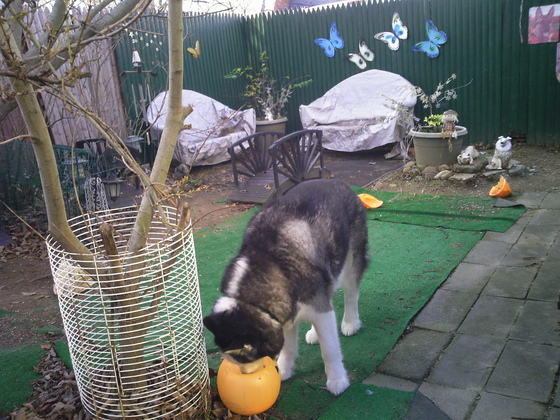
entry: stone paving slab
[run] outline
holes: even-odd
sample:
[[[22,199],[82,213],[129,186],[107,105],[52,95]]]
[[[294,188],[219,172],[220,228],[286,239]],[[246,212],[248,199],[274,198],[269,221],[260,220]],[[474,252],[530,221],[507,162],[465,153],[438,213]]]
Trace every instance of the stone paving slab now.
[[[560,218],[560,209],[537,209],[534,213],[529,223],[531,225],[558,225]]]
[[[543,208],[556,209],[560,209],[560,193],[548,193],[541,202],[540,207]]]
[[[451,334],[440,332],[421,329],[413,329],[411,332],[401,338],[381,363],[377,367],[376,372],[405,379],[416,381],[422,381],[428,374],[430,369],[437,359],[440,353],[451,340]]]
[[[519,238],[523,232],[529,220],[527,217],[523,219],[518,219],[524,221],[523,223],[517,222],[505,232],[499,232],[487,231],[484,236],[482,240],[489,241],[493,241],[504,242],[512,244],[516,243]]]
[[[530,225],[524,228],[523,232],[519,237],[517,242],[518,244],[541,245],[545,245],[549,246],[553,244],[560,230],[560,223],[558,226],[550,225]]]
[[[454,420],[464,419],[468,414],[478,395],[478,391],[456,388],[425,382],[420,387],[418,391],[428,398],[449,417]],[[426,418],[422,420],[430,420]]]
[[[478,244],[477,243],[464,259],[463,262],[495,266],[499,265],[510,249],[512,245],[504,242],[494,241],[489,241],[481,240]]]
[[[501,261],[501,265],[507,266],[526,267],[535,264],[541,264],[547,256],[549,247],[545,245],[518,244],[514,244],[508,253]]]
[[[499,267],[493,274],[481,294],[501,297],[523,299],[527,296],[529,290],[538,271],[536,267]]]
[[[543,403],[548,403],[553,387],[556,373],[558,370],[560,358],[560,348],[538,344],[514,341],[509,340],[486,386],[486,391],[512,397],[525,399]]]
[[[528,296],[529,299],[547,301],[558,302],[560,263],[560,256],[558,259],[544,262],[541,267],[534,281]]]
[[[443,289],[438,289],[428,303],[415,318],[412,324],[415,327],[424,328],[437,331],[450,332],[457,330],[478,297],[476,294],[460,292]]]
[[[445,281],[441,287],[442,289],[466,292],[476,294],[478,294],[491,277],[496,268],[495,266],[481,265],[481,264],[461,262],[451,274],[449,278]]]
[[[515,199],[516,202],[525,206],[528,208],[536,208],[540,207],[545,198],[546,198],[547,194],[543,192],[537,192],[533,193],[525,193]]]
[[[510,339],[555,346],[560,347],[559,318],[559,311],[556,302],[549,302],[527,301],[524,306],[520,315],[510,335]]]
[[[481,296],[476,302],[458,331],[463,334],[489,336],[501,338],[503,340],[508,336],[513,324],[521,310],[523,305],[523,300],[505,298],[490,296]]]
[[[489,377],[501,353],[504,346],[504,339],[486,336],[476,336],[459,334],[447,348],[445,352],[435,366],[427,380],[428,382],[460,388],[474,390],[481,390]]]
[[[531,420],[544,419],[546,408],[545,406],[531,401],[522,400],[494,394],[483,392],[477,405],[469,420],[491,420],[522,419]]]
[[[406,420],[424,420],[428,419],[433,420],[450,420],[450,418],[445,414],[429,399],[420,393],[416,393],[413,398],[410,409],[403,419]]]

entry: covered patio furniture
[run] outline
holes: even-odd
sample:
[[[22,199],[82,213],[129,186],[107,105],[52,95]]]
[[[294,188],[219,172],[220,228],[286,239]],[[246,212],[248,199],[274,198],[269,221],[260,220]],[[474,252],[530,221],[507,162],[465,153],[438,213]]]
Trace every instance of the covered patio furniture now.
[[[369,70],[347,78],[308,105],[301,105],[299,109],[302,124],[305,129],[318,129],[323,131],[323,147],[334,151],[351,152],[369,150],[392,143],[397,154],[405,155],[406,149],[402,142],[412,125],[412,118],[404,118],[403,110],[412,110],[417,102],[414,86],[400,75],[380,70]]]
[[[178,141],[174,154],[174,159],[187,167],[216,164],[229,160],[228,148],[236,141],[255,132],[256,120],[254,110],[250,109],[242,111],[236,111],[209,97],[191,90],[182,90],[182,106],[192,105],[193,111],[184,121],[184,125],[191,125],[191,128],[185,129],[180,132]],[[147,109],[147,119],[151,126],[152,137],[159,138],[163,130],[168,107],[167,102],[167,90],[157,95]]]

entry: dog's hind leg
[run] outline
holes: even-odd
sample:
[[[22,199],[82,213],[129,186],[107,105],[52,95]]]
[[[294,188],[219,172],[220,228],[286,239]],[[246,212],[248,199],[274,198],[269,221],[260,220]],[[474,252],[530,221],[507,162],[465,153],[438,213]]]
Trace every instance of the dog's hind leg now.
[[[333,310],[321,313],[316,313],[312,322],[317,332],[322,355],[325,365],[325,370],[327,378],[327,388],[332,394],[337,395],[341,394],[349,385],[349,380],[342,361],[342,355],[336,325],[337,325],[335,312]]]
[[[341,331],[346,336],[354,335],[361,328],[361,322],[359,316],[358,306],[360,281],[367,262],[364,258],[363,254],[349,252],[343,269],[341,273],[342,279],[342,286],[344,290],[344,313],[341,325]]]
[[[293,375],[293,371],[298,352],[298,344],[297,339],[298,327],[298,323],[284,325],[284,344],[277,361],[278,366],[280,370],[282,380],[288,379]]]

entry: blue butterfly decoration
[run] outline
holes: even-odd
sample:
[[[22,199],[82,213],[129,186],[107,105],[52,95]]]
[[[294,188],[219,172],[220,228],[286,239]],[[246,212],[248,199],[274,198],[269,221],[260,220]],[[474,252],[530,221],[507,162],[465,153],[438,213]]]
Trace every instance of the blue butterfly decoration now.
[[[318,38],[313,41],[322,48],[324,52],[327,57],[332,58],[335,53],[335,49],[342,49],[344,46],[344,40],[339,34],[337,27],[336,22],[331,23],[329,39],[322,38]]]
[[[374,35],[374,38],[382,41],[386,43],[390,49],[394,51],[398,50],[400,43],[399,39],[407,39],[408,35],[408,28],[405,26],[403,24],[398,13],[393,13],[392,26],[393,32],[381,32]]]
[[[423,41],[416,44],[412,47],[412,50],[426,53],[428,57],[432,58],[436,58],[439,54],[439,46],[443,44],[448,40],[447,36],[445,32],[441,31],[435,26],[431,20],[427,20],[426,25],[426,29],[429,41]]]

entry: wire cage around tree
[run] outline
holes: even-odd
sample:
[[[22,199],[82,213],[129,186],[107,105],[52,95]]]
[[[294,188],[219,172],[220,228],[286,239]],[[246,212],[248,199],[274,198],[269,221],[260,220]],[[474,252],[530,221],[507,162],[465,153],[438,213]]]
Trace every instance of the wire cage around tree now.
[[[127,252],[127,243],[138,212],[134,207],[102,211],[69,220],[73,231],[92,253],[94,262],[84,256],[65,252],[50,236],[47,241],[50,262],[81,400],[86,410],[99,419],[117,419],[204,418],[208,412],[210,403],[208,369],[192,229],[188,226],[184,229],[178,228],[179,218],[174,208],[164,206],[161,214],[157,212],[150,228],[147,246],[137,253]],[[118,253],[115,257],[105,248],[100,228],[104,222],[111,224]]]

